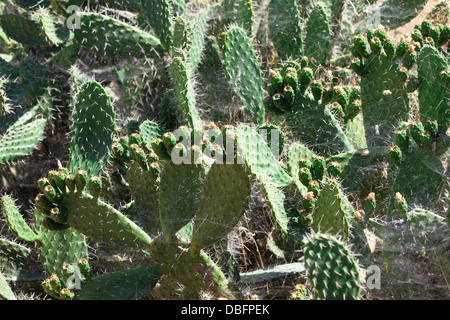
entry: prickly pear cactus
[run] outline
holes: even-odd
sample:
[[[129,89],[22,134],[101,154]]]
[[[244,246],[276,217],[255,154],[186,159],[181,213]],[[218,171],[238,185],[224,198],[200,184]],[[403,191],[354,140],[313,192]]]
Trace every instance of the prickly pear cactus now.
[[[317,234],[308,240],[305,250],[305,265],[309,281],[314,288],[314,294],[321,299],[341,300],[344,299],[359,299],[361,294],[359,272],[358,267],[354,258],[348,249],[342,242],[331,236],[321,234]]]

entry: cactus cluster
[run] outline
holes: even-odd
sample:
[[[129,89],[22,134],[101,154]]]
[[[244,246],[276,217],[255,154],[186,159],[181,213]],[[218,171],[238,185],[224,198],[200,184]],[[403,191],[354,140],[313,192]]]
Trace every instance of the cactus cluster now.
[[[390,31],[412,20],[424,6],[426,1],[331,1],[260,1],[226,0],[218,2],[173,0],[7,1],[0,4],[0,167],[4,221],[0,221],[0,299],[21,299],[37,281],[43,296],[60,300],[130,299],[249,299],[255,284],[304,273],[306,282],[292,284],[290,300],[375,298],[379,293],[365,286],[364,276],[374,266],[381,269],[384,278],[406,268],[402,263],[424,263],[444,274],[450,270],[446,246],[449,240],[449,120],[450,110],[449,7],[444,0],[411,33],[396,37]],[[250,222],[254,228],[262,228],[261,219],[270,227],[265,235],[266,251],[280,263],[250,271],[244,267],[246,244],[236,250],[235,236]],[[373,25],[373,19],[381,15],[381,25]],[[373,239],[382,244],[381,249],[373,245]]]

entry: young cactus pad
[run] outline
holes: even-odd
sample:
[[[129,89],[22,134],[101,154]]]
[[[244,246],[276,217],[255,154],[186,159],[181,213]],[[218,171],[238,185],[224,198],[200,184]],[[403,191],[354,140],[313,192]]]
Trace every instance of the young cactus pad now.
[[[321,299],[337,300],[358,299],[361,294],[361,284],[358,267],[354,257],[344,244],[332,236],[321,234],[317,234],[307,241],[305,252],[305,266],[309,282],[313,289],[315,294]]]

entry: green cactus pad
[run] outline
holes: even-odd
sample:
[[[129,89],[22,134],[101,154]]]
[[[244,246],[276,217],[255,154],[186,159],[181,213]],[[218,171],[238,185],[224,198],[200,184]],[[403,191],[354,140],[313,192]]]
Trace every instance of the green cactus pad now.
[[[286,114],[286,121],[292,130],[293,134],[304,144],[314,152],[326,156],[339,153],[345,151],[352,151],[353,147],[337,120],[332,114],[328,108],[304,96],[298,96],[291,112]]]
[[[346,242],[349,238],[351,223],[355,216],[355,212],[349,201],[341,190],[339,185],[333,180],[329,180],[322,188],[319,194],[314,211],[312,228],[315,232],[326,233],[341,238]]]
[[[306,25],[306,35],[304,43],[304,50],[303,55],[311,59],[314,66],[325,65],[330,55],[331,44],[332,44],[330,24],[328,18],[322,5],[318,4],[313,7],[310,13],[308,21]]]
[[[157,36],[166,50],[166,51],[170,51],[172,47],[172,43],[174,34],[173,15],[173,10],[171,6],[169,1],[163,0],[148,0],[143,3],[144,14],[150,23]]]
[[[162,230],[169,239],[173,235],[192,219],[195,214],[202,187],[202,182],[206,175],[205,169],[203,165],[187,164],[175,164],[171,162],[165,164],[164,168],[161,174],[161,181],[159,187],[159,213]]]
[[[134,269],[122,270],[104,274],[94,278],[88,282],[83,282],[80,289],[75,291],[75,300],[139,300],[145,297],[156,285],[161,275],[161,270],[156,267],[139,267]]]
[[[41,213],[35,210],[33,220],[36,232],[39,236],[39,239],[36,243],[41,262],[44,267],[47,274],[56,274],[61,277],[63,276],[62,270],[62,266],[68,263],[76,265],[77,261],[82,258],[88,259],[88,251],[85,237],[77,231],[71,228],[59,231],[53,231],[46,228],[42,225],[44,217]]]
[[[59,206],[62,212],[66,217],[68,225],[92,239],[106,243],[111,243],[124,246],[146,248],[151,241],[150,237],[132,221],[111,206],[100,200],[96,200],[91,196],[87,194],[66,194],[62,196]],[[103,221],[108,221],[106,227]]]
[[[450,238],[450,233],[446,225],[445,218],[430,211],[425,210],[418,208],[416,208],[408,213],[405,232],[402,234],[404,249],[410,252],[417,252],[424,249],[429,252],[443,246],[445,241]]]
[[[424,122],[428,119],[437,120],[438,124],[448,127],[450,124],[450,92],[439,75],[442,71],[449,68],[449,65],[445,58],[445,56],[441,55],[437,49],[430,46],[426,46],[421,49],[418,59],[418,78],[421,84],[419,88],[419,100],[421,120]]]
[[[408,96],[405,87],[405,82],[401,80],[401,75],[398,71],[398,66],[394,65],[390,60],[382,56],[372,56],[368,60],[368,64],[364,66],[365,73],[361,80],[361,93],[362,111],[364,119],[365,132],[368,146],[383,146],[387,145],[393,128],[403,121],[407,121],[410,104]]]
[[[419,206],[426,209],[431,209],[436,205],[444,186],[445,176],[443,165],[438,156],[431,154],[426,150],[419,149],[410,154],[402,163],[401,169],[397,174],[392,187],[392,193],[400,192],[406,198],[409,206]]]
[[[5,239],[0,239],[0,273],[9,281],[30,281],[41,280],[45,277],[45,273],[39,260],[39,258],[35,251],[21,245]]]
[[[20,213],[14,201],[10,196],[4,195],[2,198],[2,203],[3,211],[5,215],[7,222],[12,232],[20,239],[29,242],[33,242],[37,240],[37,235],[28,225]]]
[[[208,12],[200,12],[192,27],[191,40],[188,57],[188,65],[192,72],[196,71],[201,61],[203,52],[205,47],[206,37],[208,29]]]
[[[355,151],[345,153],[332,156],[327,159],[327,162],[336,161],[340,163],[342,171],[339,176],[342,186],[348,191],[352,191],[364,184],[378,167],[386,156],[387,152],[387,147],[374,147],[372,148],[366,148]]]
[[[98,83],[94,81],[88,81],[82,86],[77,94],[74,102],[73,117],[73,124],[74,130],[72,134],[72,139],[70,147],[70,156],[69,169],[73,172],[81,169],[87,171],[89,176],[100,174],[108,158],[111,147],[113,143],[115,130],[115,112],[110,98],[104,88]]]
[[[299,212],[295,206],[288,199],[281,188],[276,187],[270,180],[265,179],[262,182],[263,191],[269,207],[278,226],[286,235],[304,245],[308,229],[303,226],[299,218]]]
[[[56,16],[51,13],[48,9],[44,8],[40,8],[35,12],[36,20],[38,20],[43,32],[47,38],[48,42],[55,45],[60,45],[70,40],[71,36],[73,36],[67,28],[63,25],[57,22]]]
[[[241,125],[236,129],[236,140],[238,151],[238,155],[242,156],[242,158],[251,172],[259,179],[262,180],[268,178],[276,187],[284,187],[290,185],[293,179],[282,169],[278,160],[274,156],[272,152],[265,142],[263,138],[258,134],[257,130],[249,126]]]
[[[2,273],[0,273],[0,298],[8,300],[17,300],[17,298],[12,290],[9,286],[8,283]]]
[[[80,12],[80,26],[75,29],[75,38],[80,45],[82,49],[96,54],[101,57],[108,57],[112,58],[120,56],[125,58],[130,57],[144,57],[156,47],[160,45],[160,41],[152,35],[135,27],[118,20],[98,13],[84,12]]]
[[[224,49],[224,65],[228,82],[230,86],[246,111],[255,123],[262,124],[265,120],[265,111],[263,103],[264,98],[263,83],[262,77],[257,57],[249,37],[243,29],[238,27],[233,27],[228,30],[226,38],[226,43]]]
[[[144,146],[150,151],[152,150],[151,145],[151,144],[154,139],[161,138],[162,136],[162,128],[156,123],[152,121],[148,120],[145,120],[139,127],[139,133],[142,139],[143,143]]]
[[[309,282],[316,296],[321,299],[330,300],[341,300],[356,299],[360,298],[361,292],[361,284],[358,267],[354,257],[344,244],[332,236],[321,234],[317,234],[308,240],[305,249],[305,266]]]
[[[269,37],[274,44],[275,49],[276,49],[281,60],[298,57],[303,52],[303,44],[301,22],[297,1],[291,0],[271,0],[268,7],[269,13]]]
[[[134,203],[134,209],[137,215],[132,218],[141,223],[145,231],[151,234],[154,234],[160,230],[160,221],[158,209],[158,196],[159,192],[158,185],[158,176],[149,171],[145,171],[135,162],[127,164],[127,169],[126,173],[127,179]]]
[[[251,182],[249,173],[244,166],[237,164],[218,164],[214,163],[209,171],[204,183],[195,219],[191,245],[192,250],[199,250],[213,244],[228,234],[233,229],[245,212],[249,202],[249,197],[251,193]]]
[[[176,97],[176,100],[179,107],[181,122],[189,124],[189,126],[193,128],[202,126],[202,122],[196,104],[196,100],[195,89],[194,89],[191,71],[187,67],[184,61],[180,57],[175,57],[172,62],[170,68],[174,81]]]
[[[47,123],[46,119],[41,118],[27,123],[8,131],[0,140],[0,163],[11,161],[15,161],[26,156],[36,149],[39,142],[43,140],[45,127]]]
[[[16,41],[25,45],[35,46],[47,44],[47,40],[39,23],[34,21],[25,19],[19,16],[11,14],[5,14],[0,16],[0,25],[7,36]]]

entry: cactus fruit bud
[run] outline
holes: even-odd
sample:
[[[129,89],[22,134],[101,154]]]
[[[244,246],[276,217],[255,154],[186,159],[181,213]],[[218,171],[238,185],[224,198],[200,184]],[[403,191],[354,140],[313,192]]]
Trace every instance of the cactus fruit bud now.
[[[402,154],[402,152],[399,146],[395,145],[394,145],[389,148],[388,155],[390,161],[397,166],[401,166]]]
[[[361,57],[366,58],[370,55],[369,54],[366,41],[363,35],[358,35],[353,38],[353,45],[357,52]]]
[[[136,133],[132,133],[129,137],[129,145],[134,144],[138,144],[136,145],[141,146],[142,144],[142,139],[140,135],[141,134]]]
[[[386,40],[383,45],[383,48],[386,55],[389,59],[394,59],[395,57],[396,51],[396,46],[394,42],[390,36],[389,35],[386,39]]]
[[[161,171],[161,168],[158,162],[152,162],[151,164],[150,162],[149,168],[150,172],[155,176],[158,176]]]
[[[397,130],[395,133],[395,142],[399,147],[403,153],[407,154],[409,149],[410,143],[408,132],[407,130]]]
[[[408,69],[404,67],[400,67],[402,68],[399,68],[399,76],[401,77],[401,81],[405,84],[408,78]]]
[[[304,68],[300,71],[299,79],[301,93],[305,93],[306,90],[310,84],[313,78],[314,74],[312,69],[308,67]]]
[[[423,133],[425,129],[422,123],[420,122],[414,122],[409,125],[411,135],[415,142],[420,146],[422,145],[422,133]]]
[[[444,84],[449,91],[450,89],[450,69],[444,69],[440,74],[440,76]]]
[[[88,177],[87,172],[84,170],[78,170],[75,175],[76,186],[78,194],[79,193],[81,193],[84,189],[86,185]]]
[[[424,42],[424,37],[421,31],[414,29],[411,35],[411,38],[416,42],[420,43],[422,46]],[[406,55],[406,52],[405,53]]]
[[[116,159],[125,160],[124,158],[123,158],[125,154],[125,150],[122,144],[118,142],[114,142],[111,149],[112,154]]]
[[[119,142],[124,148],[128,148],[130,144],[129,141],[129,137],[127,136],[123,136],[119,138]]]
[[[395,194],[394,201],[394,209],[396,212],[396,217],[394,218],[399,218],[405,220],[407,220],[408,206],[405,198],[398,192]]]
[[[159,158],[157,154],[153,152],[151,152],[147,155],[147,159],[148,163],[157,162],[159,161]]]
[[[384,43],[387,39],[388,38],[388,34],[383,26],[379,26],[381,27],[376,28],[373,35],[372,39],[375,37],[379,39],[380,41]]]
[[[310,85],[311,91],[315,101],[317,102],[321,99],[323,91],[323,85],[321,81],[319,80],[313,80]]]
[[[54,274],[49,279],[48,277],[48,281],[51,287],[54,291],[59,292],[62,288],[62,284],[58,276]]]
[[[372,192],[365,198],[363,206],[364,205],[365,216],[368,217],[375,211],[376,207],[376,202],[375,193]]]
[[[45,293],[55,298],[59,298],[59,291],[61,290],[56,290],[54,289],[55,283],[54,281],[51,281],[52,277],[46,279],[41,282],[41,285]]]
[[[48,179],[53,187],[58,188],[61,192],[65,192],[65,175],[62,171],[51,170],[48,174]]]
[[[66,220],[64,216],[61,212],[58,207],[55,207],[50,210],[50,217],[55,221],[58,223],[62,224],[66,223]]]
[[[307,167],[301,167],[299,171],[299,179],[302,184],[306,186],[308,186],[309,183],[312,179],[312,175],[310,171]]]
[[[67,278],[69,278],[75,274],[75,268],[70,264],[64,264],[62,267],[62,271],[63,275]]]
[[[328,106],[329,110],[338,118],[342,119],[345,118],[345,114],[343,110],[343,106],[339,103],[336,101],[335,101],[329,105]]]
[[[372,53],[372,54],[377,55],[378,55],[381,53],[383,46],[382,42],[381,41],[378,37],[373,37],[369,43]]]
[[[353,71],[357,74],[361,76],[362,75],[364,70],[362,60],[356,57],[352,59],[351,64],[350,66]]]
[[[294,89],[290,86],[288,85],[284,87],[283,91],[283,95],[285,98],[288,105],[291,106],[294,104],[295,100],[295,94]]]
[[[80,269],[80,273],[84,276],[87,281],[90,281],[92,277],[90,267],[88,261],[84,258],[82,258],[78,260],[77,264],[79,269]]]
[[[404,57],[408,51],[410,45],[405,41],[400,41],[398,45],[397,46],[395,57],[396,59],[400,59]]]
[[[335,161],[331,161],[328,165],[327,167],[327,171],[329,175],[333,177],[337,177],[342,171],[341,165],[339,162]]]
[[[287,74],[284,80],[285,80],[286,85],[292,87],[293,91],[296,91],[298,88],[299,81],[298,76],[296,71],[292,72],[287,73]]]
[[[144,150],[143,149],[138,147],[133,149],[131,147],[130,150],[132,150],[132,154],[131,152],[132,157],[139,165],[144,171],[148,171],[149,169],[147,161],[147,156]],[[134,144],[132,144],[136,146],[138,145]]]
[[[299,285],[295,285],[294,289],[291,294],[290,300],[305,300],[307,296],[307,292],[306,287],[302,284],[297,284]]]
[[[177,143],[177,139],[173,133],[171,132],[166,132],[163,136],[162,140],[166,149],[170,155],[174,147]]]
[[[74,193],[76,186],[76,180],[74,175],[72,174],[67,174],[65,178],[65,184],[70,193]]]
[[[309,58],[307,56],[303,56],[300,61],[300,65],[301,69],[305,68],[309,66]]]
[[[430,134],[433,139],[437,137],[439,126],[436,120],[427,120],[424,125],[424,129]]]
[[[303,158],[299,159],[299,168],[308,168],[310,170],[312,167],[312,163],[309,158]]]
[[[354,118],[361,112],[362,108],[362,103],[360,99],[355,99],[349,104],[347,108],[347,112],[345,115],[345,120],[348,121],[353,119]]]
[[[349,101],[348,96],[347,89],[341,86],[337,86],[333,88],[333,100],[338,103],[343,107],[347,106]]]
[[[450,26],[444,26],[441,31],[440,34],[439,40],[437,41],[437,45],[440,46],[442,46],[446,44],[450,39]]]
[[[43,191],[44,193],[44,189],[47,185],[51,185],[50,184],[49,180],[45,177],[42,178],[38,180],[38,185],[42,193]]]
[[[94,198],[94,199],[98,199],[102,190],[102,182],[101,178],[97,176],[94,176],[89,179],[89,187],[91,194]]]
[[[64,288],[60,290],[59,296],[61,300],[72,300],[74,297],[74,293],[70,290],[68,288]]]
[[[305,211],[309,213],[312,212],[315,206],[315,201],[314,192],[308,192],[303,198],[302,204]]]
[[[268,93],[270,97],[274,95],[276,92],[276,91],[272,83],[269,83],[267,86],[267,93]]]
[[[414,48],[415,47],[411,45],[403,60],[403,65],[406,69],[410,70],[414,65],[417,61],[418,57],[417,58],[417,54]]]
[[[281,110],[286,112],[290,109],[286,100],[281,94],[277,93],[273,96],[273,101],[276,107]]]
[[[157,154],[159,158],[167,160],[170,160],[170,155],[167,151],[164,144],[163,140],[160,138],[155,138],[151,143],[151,147],[153,151],[153,152]]]
[[[43,195],[45,194],[38,194],[35,199],[35,205],[38,210],[42,213],[46,215],[49,215],[49,211],[53,208],[54,205]]]
[[[44,189],[44,194],[45,196],[50,202],[55,203],[57,202],[57,197],[58,197],[57,193],[55,189],[52,185],[47,185]]]
[[[311,180],[308,184],[308,192],[313,192],[315,198],[316,197],[317,197],[320,191],[320,186],[317,180]]]
[[[313,171],[315,180],[321,181],[322,180],[325,173],[326,163],[325,159],[323,157],[319,156],[315,156],[313,159],[312,164]]]
[[[284,80],[281,74],[271,69],[270,71],[269,69],[270,81],[274,88],[277,92],[282,92]]]

